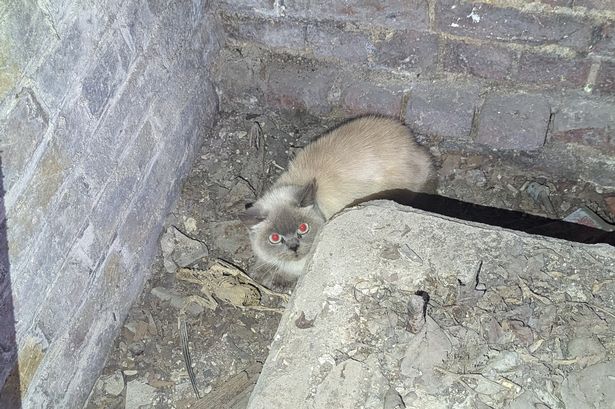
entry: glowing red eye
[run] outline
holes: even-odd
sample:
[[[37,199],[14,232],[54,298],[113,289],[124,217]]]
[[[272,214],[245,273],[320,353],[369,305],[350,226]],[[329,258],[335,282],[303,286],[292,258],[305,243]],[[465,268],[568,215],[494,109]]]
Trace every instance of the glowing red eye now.
[[[303,223],[299,225],[298,230],[297,230],[299,234],[306,234],[309,230],[309,226],[307,223]]]
[[[280,243],[281,239],[281,236],[277,233],[273,233],[269,235],[269,240],[272,244],[276,244]]]

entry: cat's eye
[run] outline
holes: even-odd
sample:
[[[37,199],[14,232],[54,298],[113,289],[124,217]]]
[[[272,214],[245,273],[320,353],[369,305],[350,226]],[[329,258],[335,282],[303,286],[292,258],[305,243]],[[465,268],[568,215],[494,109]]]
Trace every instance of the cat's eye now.
[[[281,236],[277,233],[271,233],[268,238],[270,243],[275,244],[279,244],[281,241]]]
[[[297,231],[298,233],[303,235],[307,233],[308,233],[309,229],[309,225],[306,223],[301,223],[298,227]]]

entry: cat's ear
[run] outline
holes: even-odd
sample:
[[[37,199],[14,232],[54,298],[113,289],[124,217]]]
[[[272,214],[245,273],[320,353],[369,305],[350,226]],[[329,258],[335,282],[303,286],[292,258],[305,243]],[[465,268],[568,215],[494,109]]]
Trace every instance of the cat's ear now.
[[[309,183],[304,186],[299,192],[298,199],[299,207],[304,207],[311,206],[315,204],[315,200],[317,188],[316,179],[312,179]]]
[[[243,213],[239,215],[240,220],[249,228],[250,228],[261,222],[267,218],[267,214],[259,208],[255,206],[247,207]]]

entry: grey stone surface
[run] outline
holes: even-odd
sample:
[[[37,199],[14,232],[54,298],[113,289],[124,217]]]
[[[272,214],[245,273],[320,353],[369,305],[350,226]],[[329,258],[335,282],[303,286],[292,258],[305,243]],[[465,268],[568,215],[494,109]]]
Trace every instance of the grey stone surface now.
[[[412,129],[420,133],[441,136],[458,139],[468,139],[471,131],[474,114],[479,104],[479,95],[480,87],[475,84],[453,84],[442,81],[416,83],[412,86],[405,116],[407,125]]]
[[[154,400],[156,395],[156,389],[149,385],[138,380],[129,381],[126,387],[126,396],[125,409],[139,409],[145,407],[150,407],[154,404]]]
[[[612,385],[615,371],[615,361],[611,361],[591,366],[581,371],[572,374],[565,379],[562,391],[562,400],[567,408],[584,409],[595,409],[612,407],[615,400],[615,389]],[[589,397],[595,397],[595,399],[589,399]]]
[[[583,347],[580,337],[608,340],[615,325],[611,312],[615,302],[609,288],[597,288],[595,283],[609,284],[615,272],[615,248],[605,245],[584,245],[449,219],[387,202],[374,202],[343,212],[328,223],[283,316],[262,373],[249,401],[248,409],[305,408],[382,408],[385,401],[392,405],[397,392],[406,408],[542,407],[553,407],[560,390],[569,408],[603,406],[612,400],[607,389],[614,345],[609,342]],[[416,299],[417,290],[429,295],[424,324],[416,326]],[[578,357],[595,357],[587,368],[561,354],[567,344]],[[600,379],[598,388],[589,387],[593,379]],[[578,407],[578,398],[593,403]]]
[[[479,126],[476,142],[500,149],[525,150],[533,150],[541,148],[544,144],[551,116],[551,109],[547,99],[540,95],[514,94],[510,95],[496,95],[487,97],[481,110]]]
[[[170,273],[174,273],[179,268],[188,266],[200,260],[208,255],[208,250],[205,244],[186,235],[180,231],[176,227],[170,226],[162,236],[160,242],[166,270]]]

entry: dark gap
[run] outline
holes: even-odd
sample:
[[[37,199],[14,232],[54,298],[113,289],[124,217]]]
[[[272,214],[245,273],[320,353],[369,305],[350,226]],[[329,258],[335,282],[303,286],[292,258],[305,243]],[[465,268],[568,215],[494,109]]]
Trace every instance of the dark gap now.
[[[520,212],[479,205],[432,194],[411,192],[406,190],[391,190],[361,199],[356,203],[377,199],[387,199],[422,210],[466,221],[476,222],[531,234],[563,239],[574,242],[590,244],[603,243],[615,246],[615,233],[578,224],[529,214]]]

